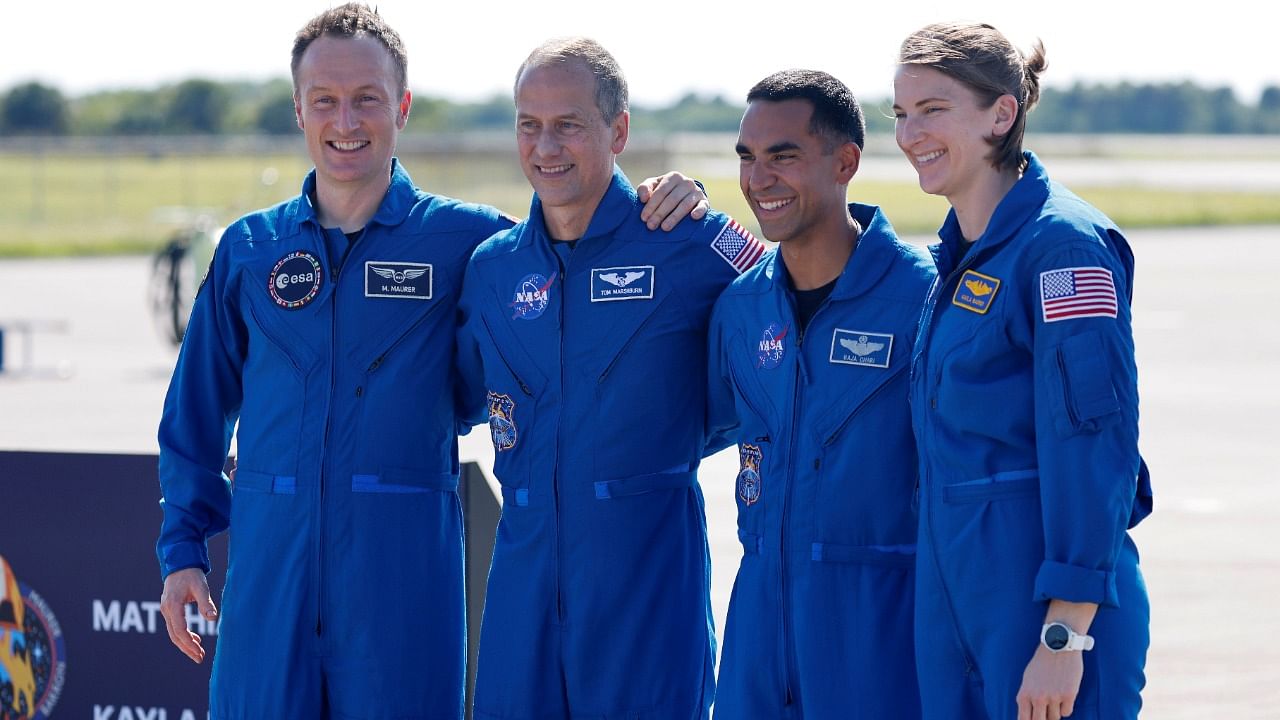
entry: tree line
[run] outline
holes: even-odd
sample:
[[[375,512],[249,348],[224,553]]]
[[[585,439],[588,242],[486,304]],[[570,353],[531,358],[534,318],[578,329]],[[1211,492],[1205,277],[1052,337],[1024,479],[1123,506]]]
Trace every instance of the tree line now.
[[[220,82],[204,79],[192,79],[158,88],[98,91],[71,99],[51,85],[31,81],[11,88],[0,97],[0,135],[100,136],[261,134],[282,135],[296,133],[291,85],[284,79],[261,82]],[[1119,83],[1105,84],[1078,83],[1067,88],[1044,88],[1039,108],[1029,116],[1029,131],[1058,133],[1280,134],[1280,85],[1265,88],[1256,104],[1243,103],[1230,87],[1202,87],[1193,83]],[[632,123],[636,130],[660,129],[669,132],[735,132],[744,106],[719,96],[686,95],[666,107],[634,107]],[[509,96],[496,96],[483,102],[457,102],[437,97],[417,96],[409,123],[410,132],[453,132],[467,130],[506,130],[513,126],[514,113]],[[863,103],[870,132],[893,132],[890,100],[875,99]]]

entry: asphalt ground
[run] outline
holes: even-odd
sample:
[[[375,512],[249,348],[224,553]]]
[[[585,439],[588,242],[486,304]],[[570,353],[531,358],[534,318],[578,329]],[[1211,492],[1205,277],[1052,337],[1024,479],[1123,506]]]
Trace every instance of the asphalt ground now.
[[[1152,634],[1144,717],[1173,720],[1184,718],[1280,718],[1280,409],[1280,321],[1276,314],[1275,275],[1280,264],[1280,227],[1135,231],[1129,234],[1137,257],[1135,328],[1140,376],[1142,450],[1152,468],[1157,511],[1134,532],[1152,601]],[[176,353],[158,334],[147,304],[150,259],[0,260],[0,326],[7,326],[5,372],[0,374],[0,449],[132,453],[156,453],[155,428]],[[702,472],[713,561],[713,601],[720,628],[742,548],[737,540],[733,496],[738,457],[729,450],[705,461]],[[483,429],[463,439],[463,456],[491,469],[492,449]],[[29,355],[14,320],[35,321]]]

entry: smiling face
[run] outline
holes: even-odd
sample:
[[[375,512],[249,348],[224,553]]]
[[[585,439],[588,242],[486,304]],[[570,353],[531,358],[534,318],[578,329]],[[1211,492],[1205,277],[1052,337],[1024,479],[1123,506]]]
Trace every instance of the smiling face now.
[[[308,152],[317,170],[317,182],[354,189],[372,184],[389,182],[391,160],[399,131],[404,128],[411,104],[411,94],[399,88],[397,68],[391,55],[376,38],[366,35],[347,37],[327,35],[315,40],[306,50],[298,67],[295,106],[299,126],[304,131]]]
[[[946,196],[953,206],[962,205],[974,189],[988,185],[998,173],[991,162],[993,147],[987,139],[1009,132],[1017,106],[1012,96],[1002,96],[989,107],[983,109],[976,94],[961,82],[933,68],[920,65],[901,65],[894,77],[894,105],[897,144],[917,171],[920,187],[927,193]]]
[[[740,186],[766,238],[779,243],[807,242],[845,226],[847,213],[845,208],[847,185],[857,167],[858,154],[856,145],[849,141],[830,149],[830,140],[810,132],[813,103],[804,99],[788,99],[778,102],[759,100],[750,103],[742,119],[736,149],[740,159]]]
[[[629,116],[625,110],[610,122],[605,119],[596,104],[596,78],[583,63],[572,60],[530,67],[523,72],[516,87],[517,139],[522,169],[541,200],[545,213],[589,218],[611,183],[615,156],[623,150],[628,136]]]

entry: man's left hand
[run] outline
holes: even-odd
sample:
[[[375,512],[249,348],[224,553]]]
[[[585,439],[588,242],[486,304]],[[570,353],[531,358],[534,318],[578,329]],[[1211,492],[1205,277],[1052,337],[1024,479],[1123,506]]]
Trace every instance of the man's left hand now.
[[[659,177],[646,179],[636,187],[638,198],[645,204],[640,217],[651,231],[660,227],[665,231],[670,231],[687,216],[695,220],[703,218],[710,209],[709,200],[703,189],[691,179],[675,170]]]

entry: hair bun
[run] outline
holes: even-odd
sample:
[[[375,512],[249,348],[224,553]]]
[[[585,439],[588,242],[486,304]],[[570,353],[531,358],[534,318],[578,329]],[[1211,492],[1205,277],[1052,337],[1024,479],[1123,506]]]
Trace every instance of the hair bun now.
[[[1032,45],[1030,55],[1024,58],[1024,112],[1029,112],[1038,102],[1040,95],[1040,75],[1048,68],[1043,42],[1038,38]]]

